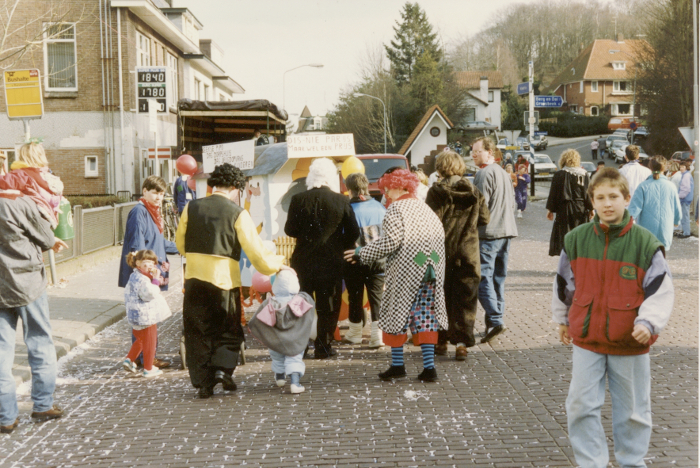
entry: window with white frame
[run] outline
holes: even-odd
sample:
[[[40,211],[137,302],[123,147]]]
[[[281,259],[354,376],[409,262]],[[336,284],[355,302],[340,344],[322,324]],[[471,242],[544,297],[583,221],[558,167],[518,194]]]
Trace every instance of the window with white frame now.
[[[613,104],[612,107],[612,113],[615,115],[632,115],[632,104]]]
[[[203,95],[203,100],[208,101],[209,99],[209,91],[210,87],[208,85],[204,84]]]
[[[597,106],[591,106],[590,109],[590,115],[593,116],[598,116],[599,114],[599,110]]]
[[[89,155],[85,157],[85,178],[91,178],[98,177],[99,173],[98,168],[98,157],[95,155]]]
[[[321,130],[322,128],[322,119],[320,118],[315,118],[314,121],[314,128],[318,130]]]
[[[471,107],[466,109],[466,121],[468,122],[472,122],[476,121],[476,108]]]
[[[196,100],[200,100],[200,92],[201,82],[199,79],[195,78],[194,79],[194,99]]]
[[[591,91],[594,92],[598,92],[598,81],[591,81]]]
[[[576,105],[570,105],[569,108],[571,113],[577,113],[578,109],[578,106]]]
[[[631,89],[630,82],[626,81],[614,81],[613,84],[613,91],[615,92],[626,93],[631,92]]]
[[[178,88],[178,58],[168,52],[166,54],[166,64],[169,68],[171,89],[170,91],[170,95],[172,98],[172,105],[176,105],[179,99]]]
[[[44,35],[44,58],[45,90],[71,91],[77,91],[77,51],[75,23],[56,23],[52,24],[45,24]]]
[[[137,66],[150,66],[151,64],[150,51],[151,43],[151,39],[137,32]]]
[[[626,68],[625,62],[623,61],[614,61],[616,62],[612,62],[613,68],[615,70],[625,70]]]
[[[488,91],[488,102],[494,102],[494,92],[492,91]]]

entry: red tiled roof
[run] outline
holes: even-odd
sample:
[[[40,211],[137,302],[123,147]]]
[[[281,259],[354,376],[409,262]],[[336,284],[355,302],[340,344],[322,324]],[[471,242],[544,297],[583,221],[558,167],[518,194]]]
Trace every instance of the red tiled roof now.
[[[462,88],[471,89],[480,89],[480,80],[483,75],[488,78],[488,89],[502,89],[504,86],[501,71],[491,71],[465,71],[455,72],[457,84]]]
[[[597,80],[602,81],[625,80],[634,78],[634,69],[636,65],[636,60],[642,48],[649,45],[643,40],[626,40],[622,42],[605,39],[597,39],[585,49],[554,79],[545,92],[554,91],[559,85],[580,81]],[[625,62],[625,70],[614,70],[612,62]]]
[[[434,105],[427,111],[401,148],[398,152],[400,154],[405,155],[423,129],[433,116],[435,112],[438,112],[441,116],[448,124],[449,128],[453,128],[454,126],[450,120],[441,109],[438,105]]]

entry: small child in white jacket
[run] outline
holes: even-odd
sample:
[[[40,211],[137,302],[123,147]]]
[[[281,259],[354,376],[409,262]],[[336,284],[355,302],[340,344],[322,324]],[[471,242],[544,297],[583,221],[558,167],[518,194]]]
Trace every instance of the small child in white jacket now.
[[[158,260],[156,254],[150,250],[141,250],[129,253],[126,260],[128,265],[134,269],[125,288],[125,302],[127,313],[127,319],[132,326],[135,339],[129,352],[123,363],[123,367],[129,372],[136,373],[138,368],[134,362],[141,352],[143,352],[144,371],[143,376],[149,378],[163,374],[161,370],[152,364],[154,359],[157,340],[157,323],[163,321],[172,314],[160,290],[161,278],[160,273],[156,265]]]
[[[285,387],[287,375],[291,378],[291,385],[290,390],[292,394],[297,394],[305,391],[305,387],[300,384],[300,378],[304,375],[305,369],[303,357],[314,322],[314,301],[307,293],[301,292],[297,275],[294,270],[286,269],[280,271],[274,278],[272,289],[274,296],[265,301],[249,322],[249,327],[252,334],[269,348],[269,352],[272,359],[272,370],[274,374],[276,384],[280,387]]]

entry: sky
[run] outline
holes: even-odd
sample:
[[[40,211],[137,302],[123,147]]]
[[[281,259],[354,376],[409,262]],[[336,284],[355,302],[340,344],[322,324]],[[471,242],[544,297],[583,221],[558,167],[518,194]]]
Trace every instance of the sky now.
[[[360,80],[359,65],[369,50],[375,50],[393,39],[394,29],[406,0],[175,0],[174,6],[187,8],[204,25],[199,37],[211,39],[225,51],[223,69],[246,90],[245,94],[233,96],[235,100],[267,99],[281,108],[285,107],[292,118],[307,105],[313,115],[322,115],[333,109],[341,92]],[[516,3],[531,3],[536,0],[424,0],[418,2],[446,47],[489,26],[489,21],[498,11]],[[284,72],[306,64],[324,64],[323,68],[302,67],[292,71]]]

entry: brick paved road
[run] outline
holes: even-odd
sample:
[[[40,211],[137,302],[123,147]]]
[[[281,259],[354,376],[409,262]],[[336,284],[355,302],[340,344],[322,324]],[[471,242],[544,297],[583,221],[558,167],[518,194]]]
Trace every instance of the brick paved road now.
[[[341,346],[338,360],[307,362],[306,393],[294,396],[274,386],[267,353],[249,340],[248,364],[235,370],[239,391],[226,394],[218,387],[214,399],[198,401],[184,371],[169,370],[164,377],[149,381],[127,376],[118,364],[129,348],[129,326],[124,320],[107,329],[62,360],[57,399],[69,413],[63,420],[35,425],[27,418],[31,407],[24,387],[21,425],[13,435],[0,437],[0,467],[157,466],[190,467],[209,466],[349,466],[562,467],[575,466],[567,437],[564,404],[570,376],[570,350],[557,342],[549,310],[552,275],[557,260],[547,256],[550,223],[545,220],[543,202],[532,203],[520,224],[521,236],[513,243],[507,291],[509,331],[496,343],[471,348],[467,363],[456,363],[451,356],[436,359],[441,382],[427,385],[408,378],[394,383],[381,383],[375,375],[388,366],[388,349],[374,351],[361,347]],[[698,239],[677,240],[669,254],[677,293],[676,309],[667,329],[652,350],[654,431],[647,461],[650,466],[698,466]],[[181,314],[177,313],[160,328],[160,353],[178,362],[177,350],[181,329]],[[406,352],[407,369],[413,379],[422,367],[418,348]],[[180,310],[181,294],[173,292],[168,299],[173,310]],[[611,435],[609,402],[604,412],[606,432]]]

